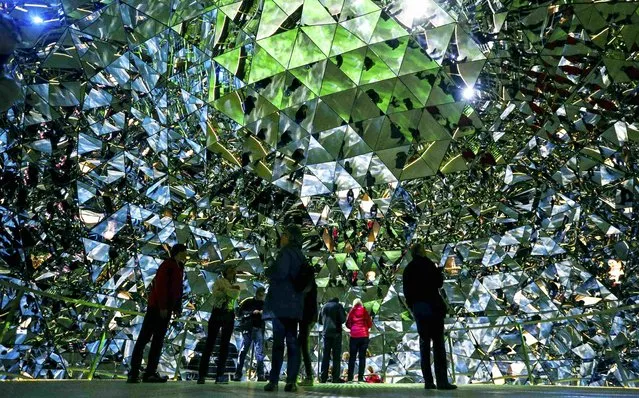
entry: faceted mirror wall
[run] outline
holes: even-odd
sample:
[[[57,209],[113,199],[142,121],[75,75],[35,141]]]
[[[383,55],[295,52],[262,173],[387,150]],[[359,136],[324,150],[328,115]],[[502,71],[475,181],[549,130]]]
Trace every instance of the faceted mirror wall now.
[[[221,0],[5,1],[2,11],[20,24],[23,38],[4,72],[22,86],[23,98],[0,116],[0,378],[109,378],[125,376],[147,302],[147,289],[167,248],[178,241],[190,246],[183,314],[169,329],[160,367],[162,373],[186,379],[194,377],[210,312],[210,291],[222,264],[237,263],[244,298],[265,282],[264,269],[275,256],[280,226],[293,221],[304,225],[305,249],[317,268],[321,303],[335,296],[347,304],[360,297],[374,315],[369,364],[389,382],[421,381],[416,330],[402,299],[402,270],[410,259],[407,249],[412,239],[426,239],[433,260],[446,268],[445,293],[450,306],[448,350],[452,353],[449,374],[458,383],[618,385],[634,386],[639,378],[637,252],[637,189],[639,42],[639,2],[525,2],[521,1]],[[239,347],[240,333],[231,341]]]

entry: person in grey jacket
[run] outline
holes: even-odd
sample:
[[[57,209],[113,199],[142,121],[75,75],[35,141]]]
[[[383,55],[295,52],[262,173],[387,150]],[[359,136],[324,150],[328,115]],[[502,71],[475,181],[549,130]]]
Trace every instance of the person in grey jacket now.
[[[329,362],[332,356],[332,383],[343,383],[344,381],[340,378],[341,372],[342,338],[342,325],[346,320],[346,314],[344,308],[337,298],[333,298],[325,304],[322,308],[319,320],[320,324],[323,325],[323,353],[320,378],[320,383],[326,383],[328,379],[328,374]]]
[[[281,249],[274,264],[265,271],[269,281],[269,288],[266,296],[263,313],[263,320],[272,320],[273,334],[273,340],[271,360],[272,364],[268,383],[264,386],[265,391],[277,391],[278,383],[284,356],[284,343],[286,340],[287,354],[287,377],[285,391],[293,392],[297,391],[296,381],[299,370],[299,349],[297,339],[298,322],[302,319],[304,294],[295,290],[293,282],[305,260],[304,255],[301,250],[303,237],[301,229],[295,225],[288,225],[280,238]]]

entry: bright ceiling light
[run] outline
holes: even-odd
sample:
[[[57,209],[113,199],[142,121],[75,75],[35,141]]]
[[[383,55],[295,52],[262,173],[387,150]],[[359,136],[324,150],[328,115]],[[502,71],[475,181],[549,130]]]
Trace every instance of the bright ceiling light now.
[[[468,86],[463,89],[462,94],[463,98],[467,99],[471,99],[475,97],[476,93],[476,90],[472,87]]]
[[[424,0],[404,0],[404,11],[414,18],[418,18],[424,15],[426,9]]]
[[[36,24],[40,24],[44,23],[44,19],[41,17],[36,15],[36,16],[31,17],[31,19],[32,23]]]

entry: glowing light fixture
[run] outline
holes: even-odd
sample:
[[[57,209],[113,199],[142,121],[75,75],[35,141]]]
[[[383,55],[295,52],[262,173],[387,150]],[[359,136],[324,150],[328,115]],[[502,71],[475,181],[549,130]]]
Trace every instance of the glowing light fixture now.
[[[463,98],[467,99],[471,99],[475,97],[476,93],[476,90],[472,87],[468,86],[463,89],[462,94]]]
[[[418,18],[424,15],[426,9],[424,0],[404,0],[404,10],[406,13],[414,18]]]
[[[33,24],[38,24],[36,25],[42,24],[44,23],[44,19],[41,17],[36,15],[36,16],[31,17],[31,20]]]

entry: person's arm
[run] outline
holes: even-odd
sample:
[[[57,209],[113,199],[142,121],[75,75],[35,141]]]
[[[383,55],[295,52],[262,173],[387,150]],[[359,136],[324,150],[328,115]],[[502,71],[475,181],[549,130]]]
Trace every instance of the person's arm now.
[[[348,314],[348,315],[346,319],[346,327],[349,329],[351,329],[353,320],[353,310],[351,309]]]
[[[323,306],[322,306],[318,319],[318,323],[321,325],[323,325],[324,315],[324,311],[325,307]]]
[[[236,311],[236,316],[239,318],[243,317],[245,314],[245,308],[250,298],[247,298],[243,300],[237,308]]]
[[[169,281],[170,285],[169,289],[173,313],[177,315],[181,313],[182,298],[183,292],[183,281],[182,272],[179,265],[173,264],[171,271],[171,276]]]
[[[239,297],[240,291],[239,286],[237,285],[233,285],[225,278],[223,278],[223,282],[225,283],[221,286],[223,291],[226,296],[232,299],[235,299]]]
[[[344,324],[346,321],[346,313],[344,308],[340,303],[339,307],[338,314],[339,325]]]
[[[169,288],[170,278],[167,261],[165,260],[160,266],[157,271],[154,282],[154,290],[157,289],[158,305],[162,318],[166,314],[169,306],[168,302],[170,293]]]
[[[444,276],[443,269],[439,268],[434,265],[435,266],[436,274],[436,278],[437,288],[439,289],[443,287],[444,280]]]
[[[368,329],[372,328],[373,324],[372,319],[368,311],[366,309],[365,314],[365,318],[366,324]]]
[[[413,280],[414,278],[412,270],[409,263],[403,274],[403,288],[404,296],[407,306],[412,309],[412,306],[414,302],[414,292],[413,290],[414,284]]]

